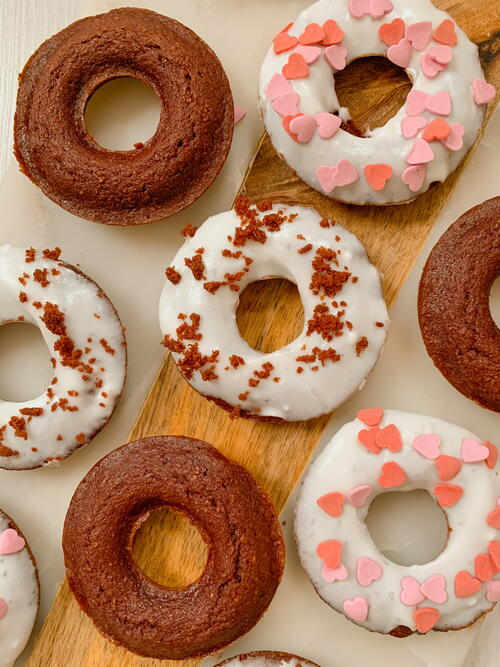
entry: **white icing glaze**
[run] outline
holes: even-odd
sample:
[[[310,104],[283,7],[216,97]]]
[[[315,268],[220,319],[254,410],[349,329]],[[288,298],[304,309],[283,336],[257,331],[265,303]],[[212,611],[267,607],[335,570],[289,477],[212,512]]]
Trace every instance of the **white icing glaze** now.
[[[339,160],[346,159],[353,164],[360,176],[355,183],[335,188],[328,196],[348,203],[384,205],[408,201],[427,190],[434,181],[444,181],[459,164],[476,139],[483,120],[485,107],[476,105],[471,91],[472,81],[484,76],[479,60],[477,48],[459,27],[455,25],[458,43],[453,49],[453,59],[446,69],[432,79],[424,75],[421,68],[421,57],[427,50],[413,50],[410,63],[406,69],[415,89],[433,96],[446,90],[452,98],[452,110],[446,121],[450,124],[461,123],[465,129],[463,148],[451,151],[438,141],[430,143],[436,158],[427,166],[421,189],[412,192],[402,179],[403,172],[410,166],[406,161],[417,138],[404,139],[401,129],[401,121],[407,115],[405,106],[383,126],[370,131],[365,138],[359,138],[341,129],[331,138],[323,140],[316,131],[309,143],[298,143],[291,138],[282,126],[282,116],[274,111],[265,91],[274,74],[280,73],[287,62],[291,51],[276,55],[271,47],[262,66],[259,87],[260,106],[265,125],[277,151],[308,185],[323,192],[315,173],[320,166],[335,166]],[[326,20],[334,19],[344,33],[343,45],[348,48],[347,63],[368,55],[386,56],[388,47],[380,38],[378,32],[380,26],[397,18],[404,19],[406,26],[419,22],[431,21],[435,30],[449,15],[434,6],[430,0],[393,0],[393,10],[380,19],[375,19],[368,15],[361,19],[353,18],[348,9],[348,0],[320,0],[303,11],[289,30],[290,35],[299,37],[307,25],[313,22],[323,25]],[[289,81],[300,97],[299,113],[314,115],[319,112],[336,112],[346,121],[349,117],[347,109],[340,107],[334,86],[333,69],[322,55],[311,65],[309,77]],[[393,176],[382,190],[376,192],[368,183],[363,172],[365,165],[383,163],[393,168]],[[437,117],[427,109],[421,115],[429,121]],[[429,47],[439,45],[431,39]]]
[[[224,667],[297,667],[304,664],[308,665],[312,663],[305,659],[298,659],[290,655],[289,659],[282,658],[278,660],[276,657],[271,654],[267,655],[265,651],[261,654],[253,656],[244,655],[235,657],[224,662]]]
[[[0,467],[11,469],[25,469],[58,464],[78,447],[87,442],[106,424],[112,414],[123,389],[126,371],[126,344],[120,321],[110,301],[96,284],[60,261],[44,258],[41,251],[37,251],[35,262],[25,262],[25,250],[6,245],[0,247],[0,323],[22,320],[39,328],[53,360],[54,378],[48,390],[38,397],[24,402],[0,401],[0,428],[4,427],[0,444],[19,454],[12,456],[0,456]],[[45,303],[54,304],[64,316],[66,333],[82,353],[76,368],[62,364],[64,357],[54,347],[60,337],[49,330],[42,320]],[[10,423],[13,417],[25,420],[26,439],[18,434]],[[46,270],[49,283],[45,287],[34,279],[34,273]],[[31,416],[20,411],[43,409],[41,416]],[[106,351],[101,341],[105,341],[114,352]],[[21,302],[21,291],[26,295],[27,301]],[[34,307],[38,301],[41,307]]]
[[[39,588],[36,570],[26,547],[19,552],[7,555],[0,555],[0,597],[8,606],[7,614],[0,620],[0,667],[11,667],[24,648],[30,636],[37,615],[39,600]],[[0,510],[0,536],[9,526],[9,520]]]
[[[396,411],[385,411],[380,427],[395,423],[404,442],[401,451],[393,453],[384,448],[380,454],[372,454],[359,443],[357,435],[360,430],[369,428],[359,419],[349,422],[340,429],[313,463],[305,475],[296,508],[295,531],[301,562],[316,589],[325,602],[343,614],[343,602],[359,596],[368,599],[369,611],[366,621],[357,623],[370,630],[387,633],[399,625],[415,630],[415,606],[407,606],[400,601],[402,578],[410,575],[421,584],[434,574],[446,577],[447,601],[439,605],[426,598],[417,606],[437,609],[441,615],[435,627],[442,630],[465,627],[493,605],[486,597],[487,584],[483,584],[477,593],[467,598],[458,598],[455,593],[455,575],[462,570],[474,575],[474,562],[477,554],[487,554],[490,542],[500,539],[500,531],[487,524],[487,517],[495,508],[500,491],[498,468],[490,469],[484,461],[476,463],[462,463],[459,473],[447,482],[440,481],[434,461],[419,454],[412,445],[415,438],[424,434],[437,434],[441,439],[440,454],[461,458],[462,439],[479,439],[464,429],[433,417]],[[380,553],[370,536],[365,521],[371,501],[385,490],[377,483],[382,466],[389,461],[396,461],[408,475],[406,482],[394,490],[401,491],[424,489],[433,495],[436,483],[462,486],[463,496],[454,506],[444,509],[450,528],[449,539],[443,551],[436,559],[421,565],[406,566],[395,564]],[[368,500],[361,508],[356,508],[346,499],[341,515],[337,519],[318,507],[317,500],[325,494],[339,492],[347,495],[350,489],[369,484],[374,488]],[[338,540],[343,543],[341,561],[349,574],[344,580],[329,583],[322,577],[322,561],[316,552],[318,545],[327,540]],[[372,559],[382,567],[382,577],[368,586],[358,583],[356,570],[359,557]]]
[[[332,410],[360,387],[373,367],[384,344],[389,320],[377,269],[369,262],[364,248],[356,237],[337,224],[327,228],[320,226],[321,217],[315,209],[274,204],[273,213],[280,211],[286,216],[297,215],[293,222],[285,222],[279,231],[268,232],[265,244],[250,241],[242,248],[234,247],[228,239],[242,222],[234,210],[209,218],[193,237],[187,240],[174,259],[173,265],[182,278],[177,285],[166,282],[160,300],[160,325],[163,334],[176,339],[176,330],[182,322],[177,318],[180,313],[201,315],[199,349],[204,356],[220,349],[218,361],[214,365],[217,379],[204,382],[199,371],[187,379],[198,392],[262,417],[276,417],[291,421],[309,419]],[[281,349],[269,354],[253,350],[241,336],[236,321],[236,312],[240,294],[248,284],[268,277],[282,277],[297,284],[304,308],[305,326],[299,337]],[[347,266],[352,275],[334,298],[327,298],[322,291],[315,296],[310,288],[313,272],[312,263],[318,248],[336,249],[341,272]],[[316,308],[325,303],[332,315],[345,310],[344,321],[352,322],[352,331],[344,325],[341,335],[328,342],[316,330],[307,336],[308,324]],[[213,294],[203,288],[204,280],[196,280],[185,263],[200,247],[204,247],[205,281],[224,281],[224,275],[248,269],[239,283],[240,291],[233,291],[226,285]],[[333,348],[341,358],[335,362],[301,363],[296,358],[311,354],[314,347],[324,351]],[[269,377],[260,381],[256,387],[249,386],[249,381],[269,363],[273,365]],[[363,337],[368,338],[368,348],[357,357],[355,344]],[[244,255],[238,259],[222,256],[223,250],[242,251]],[[234,369],[229,362],[231,355],[238,355],[246,362]],[[313,249],[303,255],[297,252],[310,243]],[[177,364],[182,355],[173,351]],[[243,257],[253,260],[247,268]],[[238,397],[247,392],[248,396],[244,401]],[[206,364],[201,372],[212,364]]]

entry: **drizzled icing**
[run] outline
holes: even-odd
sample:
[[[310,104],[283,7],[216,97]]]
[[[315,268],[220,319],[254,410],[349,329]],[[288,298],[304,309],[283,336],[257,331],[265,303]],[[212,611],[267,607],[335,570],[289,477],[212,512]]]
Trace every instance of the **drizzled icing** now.
[[[387,410],[382,414],[378,411],[359,411],[358,418],[342,427],[311,466],[304,478],[296,509],[295,534],[302,564],[319,594],[328,604],[367,629],[387,634],[399,626],[423,633],[433,628],[444,630],[468,626],[500,598],[500,518],[498,469],[490,454],[497,451],[492,443],[484,442],[466,430],[433,417]],[[402,566],[388,560],[377,548],[371,538],[365,523],[370,504],[377,495],[393,488],[402,491],[424,489],[434,496],[446,514],[450,530],[448,541],[442,553],[435,559],[422,565]],[[342,495],[344,503],[335,505],[335,512],[327,511],[334,506],[324,500],[334,493]]]
[[[54,370],[54,376],[48,388],[41,396],[24,402],[0,401],[0,467],[11,469],[27,469],[59,463],[77,448],[87,443],[108,421],[122,392],[126,369],[126,345],[121,323],[110,301],[95,283],[58,259],[60,250],[46,251],[26,250],[5,245],[0,247],[0,324],[18,320],[29,323],[39,328],[48,348]]]
[[[197,391],[248,414],[294,421],[308,419],[329,412],[360,387],[373,367],[384,343],[389,321],[377,269],[369,262],[364,248],[355,236],[337,224],[323,219],[314,209],[266,202],[253,208],[240,199],[234,210],[209,218],[194,235],[188,238],[167,270],[167,279],[160,301],[160,324],[166,347],[171,350],[179,369]],[[269,355],[252,349],[241,336],[235,319],[240,293],[251,283],[267,277],[283,277],[297,284],[304,308],[305,326],[298,339]]]

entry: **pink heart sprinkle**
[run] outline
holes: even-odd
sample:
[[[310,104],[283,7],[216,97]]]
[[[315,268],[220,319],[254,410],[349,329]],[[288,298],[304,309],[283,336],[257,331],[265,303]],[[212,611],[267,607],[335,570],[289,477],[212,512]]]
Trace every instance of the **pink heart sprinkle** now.
[[[428,96],[426,102],[426,108],[431,112],[437,115],[447,116],[451,113],[452,107],[452,102],[450,94],[446,91],[442,91],[433,96]]]
[[[404,38],[396,45],[390,46],[387,52],[387,57],[391,62],[405,69],[410,64],[413,53],[413,48],[409,40]]]
[[[234,105],[234,123],[235,125],[241,121],[246,115],[246,110],[239,106],[235,104]]]
[[[425,165],[416,165],[408,168],[403,172],[402,177],[403,182],[407,185],[412,192],[416,192],[420,190],[424,183],[427,169]]]
[[[483,461],[487,459],[489,455],[489,449],[478,441],[472,438],[463,438],[461,446],[461,452],[462,460],[466,463],[475,463]]]
[[[418,116],[426,110],[426,103],[429,96],[425,92],[415,89],[410,91],[407,97],[406,107],[406,111],[409,116]]]
[[[486,597],[488,601],[493,602],[500,602],[500,580],[494,580],[487,583],[487,588]]]
[[[347,615],[355,621],[361,623],[365,622],[368,617],[369,608],[369,604],[367,599],[363,597],[356,597],[353,599],[346,599],[343,603],[343,609],[346,615]]]
[[[422,55],[421,60],[421,67],[424,74],[427,78],[432,78],[436,77],[439,73],[446,69],[447,66],[440,63],[435,60],[426,52]]]
[[[322,51],[320,47],[300,45],[295,48],[294,52],[302,55],[307,64],[311,64],[315,62],[321,54]]]
[[[411,165],[419,165],[428,163],[432,161],[435,157],[435,156],[429,143],[422,139],[417,139],[414,144],[411,152],[406,161]]]
[[[414,439],[412,443],[413,448],[422,456],[428,459],[434,460],[438,458],[440,454],[440,449],[441,439],[439,435],[435,434],[424,434],[426,435],[419,436]]]
[[[350,161],[346,160],[340,160],[336,166],[337,170],[335,176],[335,186],[340,187],[352,184],[353,183],[358,180],[359,176],[357,171]]]
[[[419,51],[425,49],[432,35],[432,23],[427,21],[412,24],[407,27],[405,36],[411,43],[414,49]]]
[[[343,70],[346,66],[346,57],[348,53],[348,49],[342,44],[338,45],[333,45],[326,48],[324,52],[325,57],[331,67],[338,71]]]
[[[382,577],[383,571],[382,567],[374,561],[365,557],[360,557],[357,562],[356,575],[359,584],[363,586],[368,586]]]
[[[450,127],[450,134],[446,139],[441,141],[444,146],[450,150],[455,151],[461,150],[464,144],[463,137],[465,130],[464,126],[460,123],[453,123]]]
[[[406,606],[416,606],[425,600],[425,595],[421,591],[419,582],[409,575],[401,579],[401,586],[400,601]]]
[[[494,86],[482,78],[475,78],[472,83],[472,88],[474,99],[477,105],[484,105],[490,102],[495,99],[496,94],[496,90]]]
[[[349,10],[351,14],[354,18],[362,18],[366,14],[370,13],[370,8],[368,0],[349,0]]]
[[[407,139],[416,137],[419,132],[427,126],[428,122],[424,117],[420,116],[407,116],[402,119],[401,124],[401,128],[403,136]]]
[[[335,188],[335,176],[337,172],[337,168],[328,166],[319,166],[316,172],[316,176],[319,183],[323,191],[328,194]]]
[[[0,555],[10,555],[18,552],[22,550],[25,546],[25,540],[18,534],[16,530],[8,528],[0,534]]]
[[[365,505],[366,502],[373,491],[373,487],[370,485],[360,485],[352,489],[346,494],[348,500],[353,507],[359,508]]]
[[[369,12],[373,18],[382,18],[386,14],[393,10],[393,3],[389,0],[369,0]]]
[[[289,116],[294,116],[298,114],[298,106],[300,99],[299,95],[293,91],[292,93],[288,93],[278,98],[273,102],[272,106],[273,110],[279,114],[284,117]]]
[[[428,578],[420,587],[421,593],[428,599],[437,604],[443,604],[447,601],[446,585],[446,581],[445,577],[439,574],[437,574]]]
[[[453,57],[453,51],[451,47],[443,45],[436,46],[432,46],[428,51],[428,55],[434,60],[443,65],[448,65],[451,61]]]
[[[322,578],[329,583],[336,581],[342,581],[346,579],[348,575],[348,571],[342,563],[336,568],[334,569],[329,568],[326,564],[323,564],[322,571]]]
[[[277,73],[273,75],[273,76],[267,86],[265,92],[267,98],[273,101],[285,95],[293,92],[293,87],[285,77],[281,73]]]
[[[314,134],[316,124],[313,116],[303,115],[292,119],[290,123],[290,131],[297,136],[297,141],[300,143],[306,143],[310,142]]]
[[[336,115],[325,112],[320,112],[315,115],[315,121],[318,126],[318,130],[320,137],[324,139],[328,139],[335,135],[342,123],[341,119]]]
[[[0,599],[0,620],[4,618],[7,615],[8,611],[8,606],[6,602],[1,598]]]

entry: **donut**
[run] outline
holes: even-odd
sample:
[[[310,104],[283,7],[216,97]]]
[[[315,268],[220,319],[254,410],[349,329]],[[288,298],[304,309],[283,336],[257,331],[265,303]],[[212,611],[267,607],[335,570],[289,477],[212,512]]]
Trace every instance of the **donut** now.
[[[219,663],[214,667],[319,667],[317,664],[307,659],[289,653],[274,651],[256,651],[229,658]]]
[[[159,220],[183,210],[204,193],[218,175],[227,157],[232,139],[234,118],[233,101],[229,84],[221,63],[207,44],[188,28],[175,20],[149,10],[134,8],[121,8],[75,22],[42,44],[28,62],[21,74],[15,118],[15,153],[22,171],[54,202],[71,213],[93,221],[113,225],[137,225]],[[95,91],[110,80],[122,77],[133,77],[150,86],[159,98],[162,106],[159,124],[153,138],[129,151],[111,151],[97,144],[87,131],[84,117],[86,104]]]
[[[320,597],[329,605],[355,623],[371,631],[403,637],[416,632],[423,634],[432,629],[445,631],[469,626],[500,600],[500,488],[497,447],[464,429],[433,417],[390,410],[368,409],[358,412],[357,418],[340,429],[307,471],[296,506],[295,535],[301,562]],[[370,504],[377,495],[390,491],[408,491],[422,488],[432,496],[445,515],[449,529],[448,541],[440,555],[426,564],[405,566],[394,563],[381,553],[372,540],[365,523]]]
[[[32,632],[39,606],[39,580],[35,561],[32,553],[18,526],[0,509],[0,664],[4,667],[12,667],[17,658],[23,651]]]
[[[430,0],[320,0],[304,10],[295,21],[276,36],[261,69],[259,95],[262,117],[275,149],[304,182],[320,192],[342,202],[363,205],[385,205],[408,202],[428,190],[432,183],[444,181],[458,166],[477,138],[485,115],[486,104],[495,98],[495,88],[485,81],[476,47],[446,13],[435,8]],[[349,110],[340,106],[335,87],[335,74],[356,59],[374,55],[387,57],[391,62],[405,69],[413,85],[405,104],[384,126],[368,131],[362,136],[348,125],[350,119]]]
[[[25,322],[39,328],[49,351],[54,372],[50,385],[40,396],[23,402],[0,401],[0,467],[15,470],[28,469],[59,464],[75,450],[91,441],[110,419],[121,395],[125,379],[127,359],[125,338],[120,320],[112,304],[98,285],[76,268],[60,260],[60,249],[48,250],[23,249],[4,244],[0,249],[0,325],[10,322]]]
[[[63,547],[69,584],[83,611],[89,615],[100,632],[113,641],[140,655],[154,658],[179,660],[213,653],[227,645],[252,628],[267,608],[281,579],[284,563],[284,545],[279,521],[268,497],[244,468],[230,461],[207,443],[186,437],[162,436],[135,441],[116,450],[104,458],[86,475],[73,496],[64,524]],[[165,505],[187,516],[198,529],[210,548],[205,571],[197,581],[181,590],[173,590],[157,584],[146,577],[133,561],[131,549],[135,532],[152,510]]]
[[[485,408],[500,412],[500,331],[492,317],[489,304],[490,289],[500,272],[500,196],[473,208],[460,217],[443,235],[434,247],[427,261],[420,282],[418,301],[418,312],[421,331],[427,351],[436,366],[450,383],[465,396]]]
[[[236,415],[292,421],[305,420],[330,412],[360,387],[372,369],[384,344],[389,321],[378,272],[370,262],[362,245],[356,237],[336,223],[325,219],[314,209],[266,202],[251,206],[245,197],[237,199],[234,210],[211,217],[197,231],[193,228],[166,273],[167,278],[160,300],[160,323],[165,345],[171,352],[181,373],[194,389]],[[297,285],[303,303],[305,325],[299,337],[281,349],[269,354],[253,350],[240,334],[235,320],[240,294],[249,283],[270,277],[286,278]]]

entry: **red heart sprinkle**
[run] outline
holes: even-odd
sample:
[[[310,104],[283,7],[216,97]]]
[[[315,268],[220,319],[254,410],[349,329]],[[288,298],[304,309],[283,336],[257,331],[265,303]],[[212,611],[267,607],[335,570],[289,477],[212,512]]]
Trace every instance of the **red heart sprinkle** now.
[[[450,456],[445,455],[441,455],[435,460],[435,464],[438,470],[438,476],[440,480],[444,481],[448,481],[455,477],[461,469],[461,462],[458,458]]]
[[[441,118],[437,118],[432,121],[427,127],[423,135],[423,139],[428,142],[445,140],[450,135],[451,129],[449,124],[445,120]]]
[[[403,484],[407,478],[406,474],[402,468],[395,462],[387,462],[382,466],[382,470],[378,480],[379,485],[383,488],[394,488]]]
[[[288,63],[283,67],[282,72],[285,77],[290,80],[293,79],[305,78],[309,76],[309,68],[304,58],[301,54],[296,53],[292,53],[289,58]]]
[[[381,448],[385,448],[394,453],[399,452],[402,448],[402,441],[400,433],[396,426],[394,424],[390,424],[383,429],[378,431],[375,435],[375,441],[377,446]]]
[[[340,43],[344,39],[344,34],[338,25],[335,20],[327,20],[323,25],[323,29],[325,34],[325,38],[321,42],[322,45],[327,46]]]
[[[381,449],[376,443],[376,435],[380,429],[378,427],[374,427],[369,429],[364,429],[358,432],[357,437],[358,441],[369,451],[374,454],[380,454]]]
[[[285,32],[281,32],[273,39],[274,51],[277,55],[292,49],[298,44],[298,40],[296,37],[292,36]]]
[[[440,617],[440,613],[437,609],[429,607],[424,607],[416,610],[414,614],[414,618],[418,632],[425,634],[433,628],[438,622]]]
[[[455,30],[454,24],[452,20],[446,19],[434,30],[433,35],[434,40],[442,44],[450,46],[456,46],[458,39]]]
[[[478,554],[475,558],[474,564],[475,574],[478,579],[482,582],[490,581],[493,577],[498,571],[493,560],[489,554]]]
[[[496,466],[498,459],[498,450],[496,446],[492,443],[488,441],[482,441],[482,445],[488,448],[490,453],[485,461],[488,468],[492,469]]]
[[[299,37],[299,42],[304,45],[309,45],[321,43],[326,37],[325,32],[321,26],[316,23],[311,23],[306,26],[305,32]]]
[[[344,501],[345,501],[344,495],[341,493],[334,492],[332,493],[326,494],[317,500],[317,504],[322,510],[328,514],[333,517],[338,517],[342,514]]]
[[[389,46],[397,45],[405,35],[405,23],[401,18],[396,18],[390,23],[383,24],[379,29],[379,36],[382,41]]]
[[[489,553],[495,565],[500,572],[500,542],[496,541],[493,541],[489,544],[488,549]]]
[[[443,507],[451,507],[455,505],[461,498],[463,494],[463,488],[457,485],[445,484],[439,484],[435,487],[434,491],[439,503]]]
[[[487,520],[488,525],[489,525],[494,528],[499,529],[500,529],[500,506],[499,506],[488,515]]]
[[[290,124],[293,119],[303,115],[305,115],[301,113],[298,114],[294,116],[287,116],[282,119],[282,124],[285,130],[293,140],[298,142],[298,138],[296,134],[293,133],[290,129]]]
[[[476,594],[480,591],[482,585],[480,581],[472,576],[468,571],[459,571],[455,578],[455,594],[457,598],[466,598]]]
[[[370,409],[362,409],[357,412],[357,418],[364,422],[367,426],[377,426],[382,419],[385,410],[378,408],[372,408]]]
[[[364,172],[369,185],[376,191],[383,190],[387,182],[393,176],[393,170],[389,165],[383,164],[372,164],[364,166]]]
[[[334,570],[334,569],[339,568],[342,550],[342,543],[336,540],[329,540],[319,544],[316,551],[318,556],[322,559],[327,567]]]

